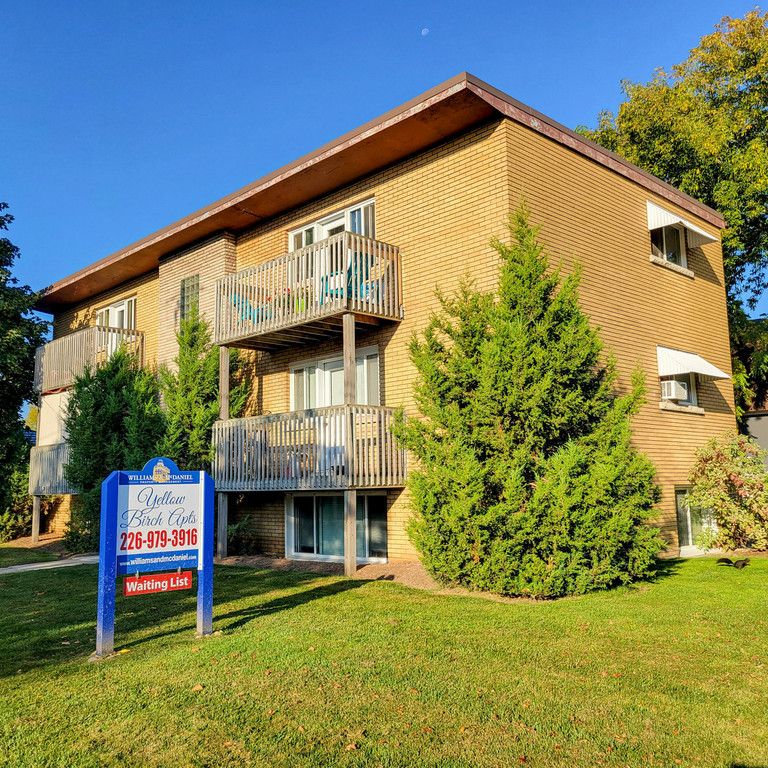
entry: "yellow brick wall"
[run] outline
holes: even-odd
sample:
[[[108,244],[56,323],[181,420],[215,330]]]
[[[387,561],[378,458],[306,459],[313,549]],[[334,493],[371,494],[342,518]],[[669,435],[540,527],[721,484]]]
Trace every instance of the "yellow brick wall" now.
[[[621,387],[626,387],[633,368],[641,367],[649,389],[648,401],[635,423],[635,442],[655,463],[663,493],[658,516],[666,537],[676,545],[674,486],[685,484],[695,449],[712,435],[734,426],[731,382],[702,382],[698,393],[704,416],[660,411],[655,345],[678,347],[698,354],[730,373],[722,266],[719,242],[689,252],[689,266],[696,276],[692,279],[651,263],[645,201],[657,199],[630,181],[511,121],[503,120],[479,128],[238,236],[237,269],[242,269],[285,253],[288,231],[366,198],[375,197],[377,238],[401,248],[405,320],[358,336],[357,346],[378,345],[381,358],[382,403],[412,409],[413,369],[407,357],[407,343],[413,331],[423,328],[435,306],[434,288],[449,292],[456,288],[461,278],[469,274],[480,288],[494,288],[498,274],[498,256],[488,243],[494,234],[507,241],[506,217],[525,198],[554,264],[568,272],[577,260],[584,270],[580,294],[583,306],[600,328],[606,347],[617,356]],[[341,353],[340,340],[268,354],[254,354],[254,398],[249,407],[251,414],[289,410],[289,366],[299,361]],[[416,555],[403,530],[409,513],[407,491],[390,494],[390,558],[409,559]],[[678,212],[713,234],[717,231],[688,212]],[[655,200],[666,209],[677,210],[665,200]]]
[[[635,444],[653,460],[663,493],[659,517],[664,535],[676,546],[677,539],[674,504],[674,486],[685,486],[696,448],[713,435],[735,427],[731,381],[703,382],[699,388],[699,404],[705,408],[705,415],[660,411],[656,344],[696,353],[727,373],[731,373],[722,258],[719,242],[688,251],[688,265],[695,275],[693,279],[650,262],[646,207],[648,199],[675,212],[718,237],[716,228],[625,179],[512,121],[503,122],[508,148],[510,209],[524,197],[530,207],[532,220],[541,225],[541,238],[548,248],[554,265],[561,264],[567,272],[578,261],[584,270],[579,294],[584,308],[601,330],[603,341],[616,356],[622,383],[626,385],[633,369],[639,367],[644,372],[648,391],[647,401],[634,424]]]
[[[397,245],[401,250],[405,319],[358,336],[357,346],[379,346],[383,404],[412,409],[413,371],[406,347],[412,333],[423,328],[435,307],[435,287],[450,293],[467,274],[484,290],[496,286],[499,258],[489,244],[493,234],[508,240],[504,222],[524,197],[555,265],[569,271],[577,260],[584,269],[580,293],[583,306],[600,329],[607,348],[617,356],[622,386],[626,386],[632,369],[639,366],[645,373],[650,397],[635,423],[635,442],[655,463],[664,494],[658,517],[668,538],[675,542],[674,485],[684,485],[695,448],[712,435],[734,426],[731,382],[703,382],[698,393],[704,416],[660,411],[655,351],[656,344],[695,352],[730,373],[721,255],[718,242],[689,252],[689,265],[696,275],[692,279],[650,263],[645,204],[654,197],[630,181],[509,120],[501,120],[483,126],[238,235],[233,249],[231,239],[206,241],[164,262],[160,271],[169,278],[161,287],[157,271],[56,317],[55,335],[93,323],[96,309],[119,298],[136,294],[138,328],[146,333],[147,360],[166,359],[174,336],[168,314],[177,306],[179,277],[201,271],[213,253],[222,272],[249,267],[287,252],[287,231],[372,196],[376,200],[377,239]],[[249,353],[254,392],[248,413],[278,412],[289,410],[289,366],[295,362],[342,353],[340,340],[292,348],[275,354]],[[282,495],[244,496],[263,527],[261,547],[283,547]],[[416,557],[404,531],[410,508],[406,491],[389,491],[389,547],[391,560]],[[714,228],[687,212],[680,213],[714,235]],[[656,201],[665,208],[676,209],[663,199]]]
[[[412,408],[413,370],[408,359],[407,343],[412,333],[423,327],[435,306],[434,292],[437,285],[446,291],[454,289],[472,264],[497,265],[498,260],[489,243],[493,234],[499,234],[508,212],[508,193],[506,185],[506,131],[499,123],[487,125],[260,226],[237,238],[237,270],[266,261],[287,251],[288,231],[366,198],[376,197],[376,238],[401,248],[405,318],[400,324],[389,324],[357,336],[357,347],[378,345],[381,364],[382,404]],[[341,353],[341,341],[331,341],[257,356],[253,380],[254,396],[250,413],[277,412],[289,410],[289,367],[296,362]],[[414,559],[417,555],[404,530],[409,511],[407,490],[389,493],[388,529],[390,559]],[[480,287],[491,288],[495,277],[491,269],[477,274]]]
[[[161,260],[159,269],[158,292],[159,303],[158,308],[159,331],[158,340],[158,363],[171,363],[178,351],[175,335],[179,325],[180,313],[180,291],[182,278],[199,275],[199,309],[201,314],[213,326],[215,315],[215,285],[218,278],[235,270],[235,237],[228,233],[221,233],[214,236]]]

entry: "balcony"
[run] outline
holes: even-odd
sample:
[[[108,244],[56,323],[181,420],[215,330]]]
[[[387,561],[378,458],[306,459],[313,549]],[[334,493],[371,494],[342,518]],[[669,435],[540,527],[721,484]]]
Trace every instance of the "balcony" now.
[[[30,454],[29,477],[29,493],[36,496],[45,495],[70,494],[75,492],[67,482],[64,476],[64,467],[69,459],[69,446],[66,442],[51,445],[35,446],[31,448]]]
[[[42,393],[50,392],[71,386],[77,376],[81,374],[87,366],[94,368],[105,361],[122,345],[132,354],[137,355],[140,365],[143,360],[143,333],[135,330],[104,327],[89,327],[58,338],[38,348],[36,352],[34,380],[35,390]]]
[[[377,325],[383,320],[398,321],[403,317],[400,260],[400,255],[397,247],[348,232],[343,232],[319,242],[260,265],[224,277],[217,282],[214,339],[216,344],[235,347],[272,350],[320,340],[341,333],[342,315],[347,312],[354,312],[358,326]]]
[[[215,424],[213,432],[214,454],[213,475],[217,491],[284,491],[403,487],[406,475],[406,453],[397,444],[391,432],[394,415],[394,409],[378,406],[350,405],[220,421]]]

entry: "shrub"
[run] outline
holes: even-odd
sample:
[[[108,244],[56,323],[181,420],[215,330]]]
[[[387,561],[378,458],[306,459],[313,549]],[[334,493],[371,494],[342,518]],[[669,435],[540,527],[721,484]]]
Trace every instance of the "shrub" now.
[[[466,281],[454,297],[440,297],[441,311],[432,317],[421,337],[414,337],[409,351],[418,373],[415,394],[419,417],[398,420],[396,435],[419,461],[408,480],[416,514],[408,530],[428,570],[440,580],[504,594],[555,597],[625,584],[648,575],[662,543],[656,530],[646,526],[658,496],[652,464],[631,446],[630,420],[643,399],[642,379],[635,375],[629,394],[615,395],[616,375],[612,362],[605,362],[601,341],[577,303],[578,272],[562,280],[549,265],[523,208],[509,221],[513,244],[493,243],[502,261],[498,292],[483,294]]]
[[[71,551],[90,551],[98,548],[101,483],[110,472],[117,469],[138,469],[157,453],[158,444],[164,433],[165,421],[160,405],[159,388],[156,376],[138,365],[136,360],[123,349],[118,349],[107,361],[94,370],[86,369],[75,381],[68,404],[66,426],[70,448],[70,459],[64,470],[68,482],[80,492],[72,505],[71,516],[65,535],[67,546]]]
[[[161,453],[174,460],[180,468],[209,470],[212,457],[211,429],[219,414],[219,349],[211,344],[211,334],[207,323],[194,306],[188,317],[182,320],[177,335],[178,350],[174,368],[162,367],[160,377],[167,420],[167,430],[161,445]],[[249,392],[246,380],[230,388],[230,414],[235,418],[243,409]],[[233,349],[230,353],[230,366],[237,377],[238,353]]]
[[[741,548],[768,549],[768,473],[766,469],[766,452],[762,450],[754,439],[734,432],[712,439],[697,453],[695,463],[690,475],[689,505],[693,508],[709,510],[718,526],[712,545],[729,550]]]
[[[9,474],[6,494],[7,500],[4,509],[0,510],[0,543],[19,537],[29,535],[31,531],[32,513],[32,499],[28,491],[28,464],[16,468]]]

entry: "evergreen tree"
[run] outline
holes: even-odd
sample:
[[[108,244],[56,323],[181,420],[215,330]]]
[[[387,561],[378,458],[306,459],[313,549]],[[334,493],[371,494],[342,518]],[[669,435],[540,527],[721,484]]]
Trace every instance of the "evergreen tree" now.
[[[219,415],[219,348],[212,345],[210,329],[194,305],[189,316],[181,320],[179,330],[176,335],[178,348],[174,369],[167,367],[161,368],[160,377],[167,422],[166,434],[161,446],[161,452],[175,461],[180,468],[209,470],[212,459],[212,428]],[[230,414],[235,417],[243,410],[249,392],[247,384],[244,380],[230,389]],[[230,354],[230,369],[238,379],[239,361],[237,352],[233,350]]]
[[[608,587],[647,576],[661,543],[656,530],[645,527],[658,495],[652,464],[631,447],[630,419],[643,399],[642,382],[637,376],[628,395],[615,395],[616,375],[612,361],[605,362],[601,341],[577,303],[578,271],[563,279],[549,265],[523,207],[509,220],[513,245],[493,241],[501,260],[500,284],[496,294],[479,292],[466,282],[454,297],[440,297],[441,311],[432,317],[421,338],[414,337],[409,351],[419,374],[415,394],[420,417],[398,420],[397,435],[419,461],[409,480],[416,513],[409,531],[429,571],[441,580],[505,594],[553,597]]]
[[[12,489],[18,485],[14,479],[17,474],[24,471],[24,465],[28,460],[28,447],[23,436],[23,423],[19,414],[23,403],[32,399],[35,350],[43,341],[48,324],[32,315],[32,309],[37,295],[27,285],[19,285],[11,270],[20,253],[18,247],[5,237],[0,237],[0,514],[18,505]],[[0,201],[0,233],[8,229],[13,220],[13,216],[2,212],[8,209],[8,204]]]
[[[101,482],[114,469],[139,469],[158,452],[158,446],[164,433],[165,419],[160,406],[159,387],[156,375],[140,367],[134,357],[121,348],[95,370],[88,368],[75,380],[67,407],[66,426],[71,455],[65,469],[65,477],[79,492],[72,506],[72,515],[66,534],[68,548],[73,551],[89,551],[98,548]]]

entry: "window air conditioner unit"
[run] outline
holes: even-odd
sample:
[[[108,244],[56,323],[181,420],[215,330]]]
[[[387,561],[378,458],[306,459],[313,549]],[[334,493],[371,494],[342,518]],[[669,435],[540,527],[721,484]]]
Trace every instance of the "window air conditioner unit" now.
[[[688,384],[674,379],[669,380],[663,380],[661,383],[661,396],[663,400],[678,401],[686,401],[688,398]]]

